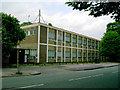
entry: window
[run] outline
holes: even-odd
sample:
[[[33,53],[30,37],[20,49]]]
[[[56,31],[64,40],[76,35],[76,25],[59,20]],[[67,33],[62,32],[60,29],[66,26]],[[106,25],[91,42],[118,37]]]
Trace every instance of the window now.
[[[92,47],[94,47],[94,42],[92,42]]]
[[[86,53],[83,53],[83,57],[86,57]]]
[[[25,54],[29,54],[29,50],[25,50]]]
[[[58,59],[61,59],[61,51],[58,51],[57,53]]]
[[[48,50],[48,58],[50,59],[54,59],[55,57],[55,51],[53,50]]]
[[[28,31],[24,32],[26,33],[26,36],[28,36]]]
[[[81,52],[78,52],[78,59],[81,59]]]
[[[60,34],[58,34],[58,42],[61,42],[62,40],[62,35]]]
[[[55,33],[53,32],[49,32],[49,40],[51,41],[55,41]]]
[[[90,46],[90,41],[88,41],[88,46]]]
[[[30,52],[30,59],[36,59],[36,55],[37,55],[36,49],[31,49]]]
[[[36,35],[37,34],[37,30],[32,30],[24,32],[26,33],[26,36],[31,35]]]
[[[76,57],[76,52],[72,52],[72,58],[75,59]]]
[[[70,43],[70,36],[66,36],[66,43]]]
[[[70,57],[70,52],[68,51],[66,51],[66,59],[69,59]]]
[[[96,42],[95,45],[96,49],[98,45],[97,44]]]
[[[83,44],[81,43],[81,39],[78,39],[78,45],[79,45]]]
[[[83,40],[83,45],[86,46],[86,40]]]
[[[89,59],[91,56],[91,54],[89,52],[88,55]]]
[[[37,30],[33,30],[33,34],[36,35],[37,34]]]
[[[98,53],[97,52],[95,57],[98,57]]]
[[[76,44],[76,38],[73,37],[72,42],[74,44]]]
[[[27,37],[28,36],[30,35],[30,31],[27,31],[25,32]]]
[[[31,30],[30,33],[30,35],[33,35],[33,30]]]
[[[94,57],[94,53],[92,53],[92,57]]]

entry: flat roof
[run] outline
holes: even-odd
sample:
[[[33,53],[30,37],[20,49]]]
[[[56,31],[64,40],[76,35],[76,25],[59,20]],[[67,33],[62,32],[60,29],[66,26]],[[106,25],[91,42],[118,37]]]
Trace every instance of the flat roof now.
[[[63,31],[65,32],[74,34],[79,35],[83,37],[95,40],[100,41],[100,40],[94,38],[84,35],[74,32],[60,28],[54,26],[50,26],[46,24],[40,23],[34,23],[29,25],[23,26],[21,26],[22,29],[31,28],[32,27],[39,26],[39,25],[47,27],[58,30]]]

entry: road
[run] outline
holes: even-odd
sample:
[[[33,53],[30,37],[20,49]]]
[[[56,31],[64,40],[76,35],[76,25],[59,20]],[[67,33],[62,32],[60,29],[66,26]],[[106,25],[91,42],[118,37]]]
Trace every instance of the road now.
[[[2,79],[2,88],[13,88],[17,89],[18,87],[18,89],[29,88],[118,88],[119,85],[118,80],[118,66],[113,66],[115,67],[104,68],[92,70],[78,71],[70,71],[64,70],[54,73],[49,74],[45,74],[30,76],[13,77],[7,77]]]

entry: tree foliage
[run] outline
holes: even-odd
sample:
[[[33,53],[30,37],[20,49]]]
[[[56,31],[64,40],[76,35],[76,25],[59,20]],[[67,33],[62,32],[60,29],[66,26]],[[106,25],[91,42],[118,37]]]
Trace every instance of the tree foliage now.
[[[120,36],[120,21],[116,22],[115,22],[107,24],[107,32],[111,31],[115,31],[119,33]]]
[[[105,34],[102,39],[100,43],[100,50],[99,51],[100,55],[107,57],[110,57],[108,58],[112,61],[120,61],[120,35],[115,31],[110,31],[106,33]]]
[[[23,26],[24,26],[32,24],[32,22],[24,22],[20,25]]]
[[[119,21],[120,19],[120,1],[116,2],[96,2],[98,1],[94,2],[96,1],[92,2],[88,1],[90,2],[66,2],[67,5],[73,7],[73,11],[75,9],[80,11],[84,10],[85,11],[90,11],[89,15],[96,17],[98,17],[104,15],[111,15],[111,18],[115,19],[115,21]]]
[[[53,26],[52,23],[48,23],[49,26]]]
[[[13,17],[13,16],[2,13],[0,13],[0,14],[2,17],[2,56],[5,57],[9,57],[10,53],[14,48],[15,45],[16,47],[16,43],[19,41],[17,40],[21,41],[24,37],[25,39],[25,34],[23,30],[20,28],[19,21],[18,22],[17,18]]]

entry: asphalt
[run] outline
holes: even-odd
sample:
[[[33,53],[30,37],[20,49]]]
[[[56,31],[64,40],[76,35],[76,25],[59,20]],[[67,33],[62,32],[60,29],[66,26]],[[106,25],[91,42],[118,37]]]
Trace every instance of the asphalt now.
[[[22,90],[31,89],[36,89],[40,88],[40,90],[48,89],[56,89],[60,88],[60,90],[70,90],[76,88],[80,89],[79,88],[83,90],[83,88],[88,89],[86,88],[90,89],[94,88],[96,90],[101,90],[105,88],[107,88],[104,90],[119,90],[115,88],[118,88],[120,86],[119,83],[119,74],[118,67],[120,66],[116,66],[105,68],[103,68],[92,70],[77,71],[63,70],[59,68],[56,68],[50,65],[48,70],[46,67],[42,67],[41,69],[41,74],[39,75],[22,76],[20,77],[10,77],[2,78],[2,89],[9,90],[19,90],[24,89]],[[42,68],[46,68],[47,69],[47,70],[43,72],[42,70],[43,70]]]
[[[42,65],[38,66],[40,65],[32,65],[34,66],[30,65],[31,66],[25,65],[24,66],[22,65],[20,66],[20,70],[22,73],[22,75],[20,75],[16,74],[17,70],[17,68],[2,68],[2,75],[0,72],[0,77],[9,77],[24,76],[38,75],[43,74],[51,74],[55,72],[63,71],[67,70],[68,71],[77,71],[90,70],[102,68],[113,67],[113,66],[117,66],[120,64],[116,63],[102,63],[98,64],[73,64],[59,65],[46,65],[40,66]]]

